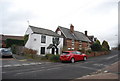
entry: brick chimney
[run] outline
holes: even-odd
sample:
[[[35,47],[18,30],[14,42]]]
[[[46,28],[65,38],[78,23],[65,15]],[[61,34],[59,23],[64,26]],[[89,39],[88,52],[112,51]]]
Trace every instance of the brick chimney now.
[[[85,31],[85,35],[88,36],[87,33],[87,31]]]
[[[70,28],[71,33],[74,33],[74,27],[71,23]]]

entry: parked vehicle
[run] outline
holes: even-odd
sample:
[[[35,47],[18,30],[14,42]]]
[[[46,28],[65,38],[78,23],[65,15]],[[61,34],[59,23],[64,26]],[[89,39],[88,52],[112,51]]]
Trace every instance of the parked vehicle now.
[[[62,55],[61,53],[60,58],[61,62],[68,61],[72,62],[73,63],[76,61],[82,60],[86,61],[88,57],[87,56],[86,54],[82,54],[81,52],[77,51],[64,51],[66,52],[62,52]]]
[[[3,57],[13,57],[13,55],[10,49],[6,48],[0,48],[0,56]]]

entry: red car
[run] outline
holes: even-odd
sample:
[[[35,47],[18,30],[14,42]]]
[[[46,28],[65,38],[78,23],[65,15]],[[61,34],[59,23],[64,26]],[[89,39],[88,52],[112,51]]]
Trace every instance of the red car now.
[[[86,59],[88,58],[86,54],[82,54],[81,52],[77,51],[64,51],[66,52],[62,52],[61,56],[60,54],[60,59],[62,62],[67,61],[71,61],[73,63],[76,61],[82,60],[86,61],[84,60],[88,60]]]

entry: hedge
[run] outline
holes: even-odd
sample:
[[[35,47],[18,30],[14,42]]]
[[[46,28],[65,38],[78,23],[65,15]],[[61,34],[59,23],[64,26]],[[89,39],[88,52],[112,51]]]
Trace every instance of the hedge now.
[[[24,46],[24,40],[11,39],[6,39],[6,45],[7,47],[11,47],[13,45]]]

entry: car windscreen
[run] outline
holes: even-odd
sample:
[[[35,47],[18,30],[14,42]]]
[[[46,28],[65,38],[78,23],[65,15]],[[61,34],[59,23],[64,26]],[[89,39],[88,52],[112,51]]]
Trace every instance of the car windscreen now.
[[[12,54],[10,50],[1,50],[2,54]]]
[[[63,55],[65,55],[69,54],[69,52],[62,52]]]

